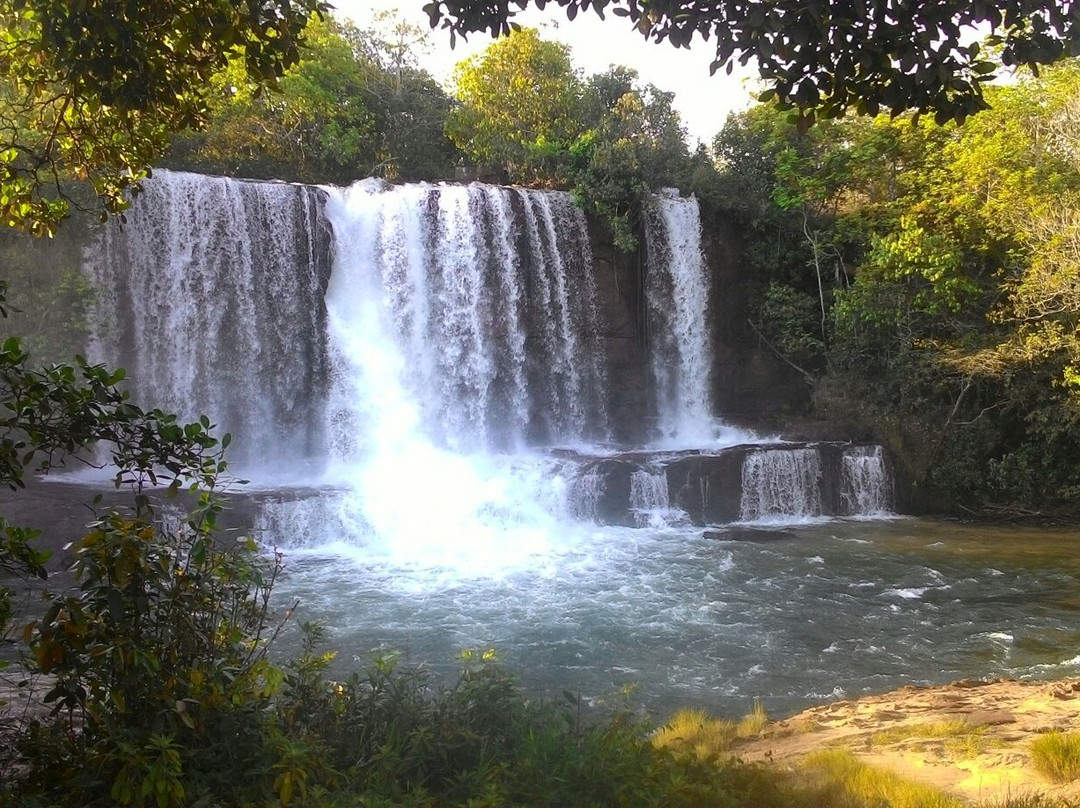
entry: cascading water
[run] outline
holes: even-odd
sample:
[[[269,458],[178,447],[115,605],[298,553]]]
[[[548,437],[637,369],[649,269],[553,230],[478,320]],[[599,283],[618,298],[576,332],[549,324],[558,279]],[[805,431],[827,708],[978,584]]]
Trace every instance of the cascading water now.
[[[744,460],[742,469],[741,518],[745,521],[770,521],[800,519],[818,516],[823,512],[820,485],[822,473],[819,453],[813,448],[795,449],[760,449],[748,453]]]
[[[321,451],[322,381],[327,373],[323,295],[329,272],[330,231],[323,213],[324,193],[311,187],[239,181],[162,171],[144,185],[144,192],[126,214],[126,225],[107,225],[84,263],[96,290],[98,303],[89,355],[92,360],[126,368],[134,402],[149,407],[160,407],[190,421],[205,413],[218,425],[218,432],[239,436],[230,457],[269,475],[275,469],[293,470]]]
[[[386,408],[399,412],[415,409],[415,425],[436,444],[456,452],[520,450],[533,443],[578,443],[606,436],[603,373],[597,360],[595,296],[584,220],[567,195],[485,186],[390,186],[368,181],[343,192],[333,191],[328,211],[336,238],[335,270],[327,296],[335,364],[331,420],[350,425],[333,450],[339,458],[353,436],[373,433],[363,422],[386,398],[366,391],[398,389],[408,402],[389,403]]]
[[[716,438],[710,394],[710,373],[711,355],[707,323],[708,289],[697,200],[693,197],[681,197],[676,191],[668,190],[653,196],[646,222],[648,264],[646,289],[653,378],[658,428],[662,444],[691,446],[712,443]]]
[[[591,469],[576,475],[570,483],[569,495],[570,513],[575,519],[587,521],[595,521],[599,518],[600,503],[605,491],[605,481],[603,475],[595,469]]]
[[[308,530],[319,530],[309,514],[324,514],[335,535],[389,556],[442,564],[496,564],[543,547],[556,522],[567,517],[565,481],[558,461],[521,452],[532,443],[579,443],[607,436],[603,372],[597,360],[595,298],[584,218],[566,195],[482,186],[391,186],[364,182],[344,191],[331,191],[327,211],[335,236],[334,272],[326,296],[333,373],[327,408],[330,466],[327,478],[347,490],[326,496],[314,512],[308,503],[289,506],[308,515]]]
[[[891,512],[893,498],[892,481],[887,468],[883,448],[879,445],[846,447],[842,453],[841,504],[844,514],[879,516]]]
[[[629,509],[638,527],[665,526],[682,518],[682,511],[674,511],[670,506],[667,476],[665,470],[661,467],[635,470],[631,475],[630,486]]]

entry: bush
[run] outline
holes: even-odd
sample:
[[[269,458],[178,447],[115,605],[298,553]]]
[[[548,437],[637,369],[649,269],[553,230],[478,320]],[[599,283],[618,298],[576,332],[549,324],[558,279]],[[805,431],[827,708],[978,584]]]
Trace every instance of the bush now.
[[[208,492],[187,520],[170,531],[153,522],[154,511],[146,504],[129,513],[109,512],[94,522],[75,550],[75,590],[54,596],[44,616],[29,625],[35,670],[54,677],[55,684],[43,699],[53,706],[53,725],[22,738],[24,788],[57,804],[180,805],[201,794],[218,793],[250,778],[249,769],[269,754],[265,712],[284,675],[265,658],[272,624],[267,621],[268,598],[278,565],[259,555],[250,539],[232,548],[217,547],[213,530],[218,505]],[[56,725],[79,728],[64,735],[51,731]]]

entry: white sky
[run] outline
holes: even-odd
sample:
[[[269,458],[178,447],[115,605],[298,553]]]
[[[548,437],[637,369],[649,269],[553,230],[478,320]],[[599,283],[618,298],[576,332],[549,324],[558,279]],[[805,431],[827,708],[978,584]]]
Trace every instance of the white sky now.
[[[586,75],[604,71],[613,63],[636,69],[642,80],[675,94],[675,105],[692,140],[710,144],[730,112],[743,109],[750,101],[744,77],[752,77],[752,71],[737,67],[731,77],[720,71],[714,76],[709,76],[709,65],[714,53],[714,43],[697,40],[691,49],[676,49],[667,44],[650,43],[630,28],[628,20],[610,15],[603,22],[591,11],[581,14],[572,22],[567,21],[564,12],[551,4],[543,13],[530,9],[514,18],[520,23],[539,28],[544,39],[561,41],[570,46],[573,64]],[[448,32],[437,30],[430,32],[431,50],[421,63],[437,78],[448,85],[455,64],[487,46],[492,41],[485,33],[474,34],[451,50]],[[425,0],[332,0],[337,16],[350,18],[361,27],[369,25],[375,11],[396,9],[400,17],[428,29],[428,18],[421,10]]]

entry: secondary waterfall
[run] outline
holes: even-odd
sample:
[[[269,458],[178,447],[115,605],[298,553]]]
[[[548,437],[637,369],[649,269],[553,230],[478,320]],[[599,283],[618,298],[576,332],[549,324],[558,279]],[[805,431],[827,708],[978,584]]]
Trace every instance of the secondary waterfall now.
[[[888,471],[884,450],[880,445],[851,447],[845,450],[842,456],[842,479],[840,496],[844,513],[851,515],[878,515],[890,513],[893,502],[892,479]]]
[[[708,290],[697,199],[682,196],[670,189],[656,195],[646,218],[648,261],[646,288],[653,376],[659,433],[665,443],[690,446],[713,442],[715,438],[710,389],[711,355],[708,328]]]
[[[126,224],[111,223],[102,229],[97,246],[88,252],[84,265],[96,290],[98,307],[88,355],[92,360],[126,368],[135,402],[146,407],[158,407],[188,421],[206,413],[218,427],[218,434],[231,433],[237,440],[229,456],[237,462],[262,469],[293,468],[320,451],[324,382],[328,373],[323,296],[330,269],[330,230],[324,214],[324,194],[316,188],[159,172],[126,213]]]
[[[742,471],[741,518],[747,521],[767,521],[782,518],[814,517],[823,513],[820,485],[822,473],[819,453],[811,448],[789,450],[781,449],[765,449],[752,452],[744,459]]]

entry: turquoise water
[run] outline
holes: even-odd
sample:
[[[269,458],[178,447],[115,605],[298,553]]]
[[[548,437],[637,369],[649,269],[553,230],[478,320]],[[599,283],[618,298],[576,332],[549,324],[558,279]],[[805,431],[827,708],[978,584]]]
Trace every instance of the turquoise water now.
[[[406,660],[448,673],[461,649],[494,647],[528,687],[579,693],[589,700],[602,699],[631,684],[635,701],[661,716],[680,706],[698,706],[722,715],[739,715],[759,698],[771,715],[782,715],[815,703],[883,691],[905,684],[934,684],[967,677],[1049,678],[1080,673],[1080,532],[991,528],[904,518],[878,521],[833,521],[785,528],[795,539],[764,544],[718,541],[689,528],[639,529],[587,527],[502,569],[482,564],[482,571],[416,559],[406,563],[332,543],[286,552],[286,570],[276,593],[282,602],[300,600],[299,619],[323,621],[343,666],[354,665],[376,651],[398,650]]]

